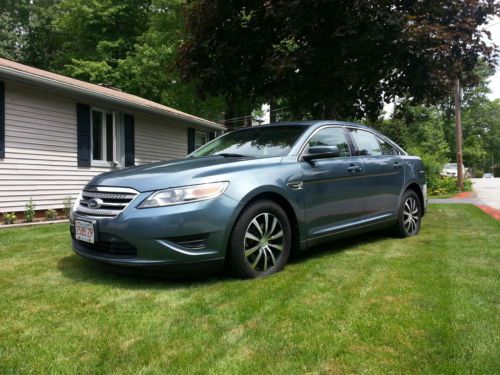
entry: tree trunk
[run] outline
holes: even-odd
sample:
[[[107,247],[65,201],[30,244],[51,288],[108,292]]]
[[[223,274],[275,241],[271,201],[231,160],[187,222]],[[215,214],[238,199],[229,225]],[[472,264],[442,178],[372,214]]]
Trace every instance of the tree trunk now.
[[[457,170],[457,180],[458,188],[462,191],[464,187],[463,172],[462,147],[462,137],[461,114],[461,106],[460,83],[459,78],[456,78],[455,85],[454,96],[455,94],[455,119],[456,141]]]

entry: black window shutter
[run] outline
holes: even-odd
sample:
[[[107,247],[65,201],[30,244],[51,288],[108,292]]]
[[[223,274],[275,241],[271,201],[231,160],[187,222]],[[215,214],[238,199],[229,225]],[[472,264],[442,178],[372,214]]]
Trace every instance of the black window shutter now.
[[[188,128],[188,154],[193,153],[191,152],[195,151],[195,129],[193,128]]]
[[[0,82],[0,158],[5,158],[5,86],[4,82]]]
[[[91,167],[91,135],[90,112],[90,106],[84,104],[78,103],[76,104],[77,114],[77,146],[78,166],[87,167]]]
[[[125,166],[127,167],[135,165],[135,139],[134,120],[134,116],[129,114],[124,114],[124,122],[125,144]]]

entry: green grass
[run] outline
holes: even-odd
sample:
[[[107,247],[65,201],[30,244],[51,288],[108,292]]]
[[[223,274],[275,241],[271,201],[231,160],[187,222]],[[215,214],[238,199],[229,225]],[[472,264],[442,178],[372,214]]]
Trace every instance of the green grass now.
[[[443,205],[430,207],[419,236],[401,241],[380,233],[330,244],[293,260],[282,273],[264,279],[243,281],[221,277],[191,281],[172,281],[113,274],[72,254],[66,225],[0,230],[0,373],[93,373],[265,374],[419,373],[488,374],[500,373],[500,224],[472,206]]]

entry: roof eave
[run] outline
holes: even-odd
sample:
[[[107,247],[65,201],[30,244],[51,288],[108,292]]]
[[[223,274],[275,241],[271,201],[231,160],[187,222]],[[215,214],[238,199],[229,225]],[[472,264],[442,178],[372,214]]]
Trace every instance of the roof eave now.
[[[111,95],[96,92],[89,89],[74,86],[70,84],[62,82],[52,79],[16,70],[8,67],[0,66],[0,74],[9,78],[13,78],[18,80],[37,84],[41,86],[48,86],[60,90],[67,91],[79,96],[83,96],[107,101],[114,104],[128,107],[136,110],[150,113],[165,117],[171,118],[185,123],[194,124],[218,130],[227,130],[224,126],[204,119],[185,116],[179,113],[172,112],[139,104],[125,99],[115,97]]]

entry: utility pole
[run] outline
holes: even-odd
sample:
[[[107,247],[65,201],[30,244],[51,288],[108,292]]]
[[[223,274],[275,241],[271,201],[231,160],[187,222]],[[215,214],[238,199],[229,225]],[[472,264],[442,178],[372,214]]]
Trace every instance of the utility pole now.
[[[456,142],[457,176],[457,182],[459,190],[463,190],[464,185],[463,174],[462,145],[462,135],[461,112],[461,102],[460,81],[458,76],[455,81],[454,98],[455,96],[455,108]]]

